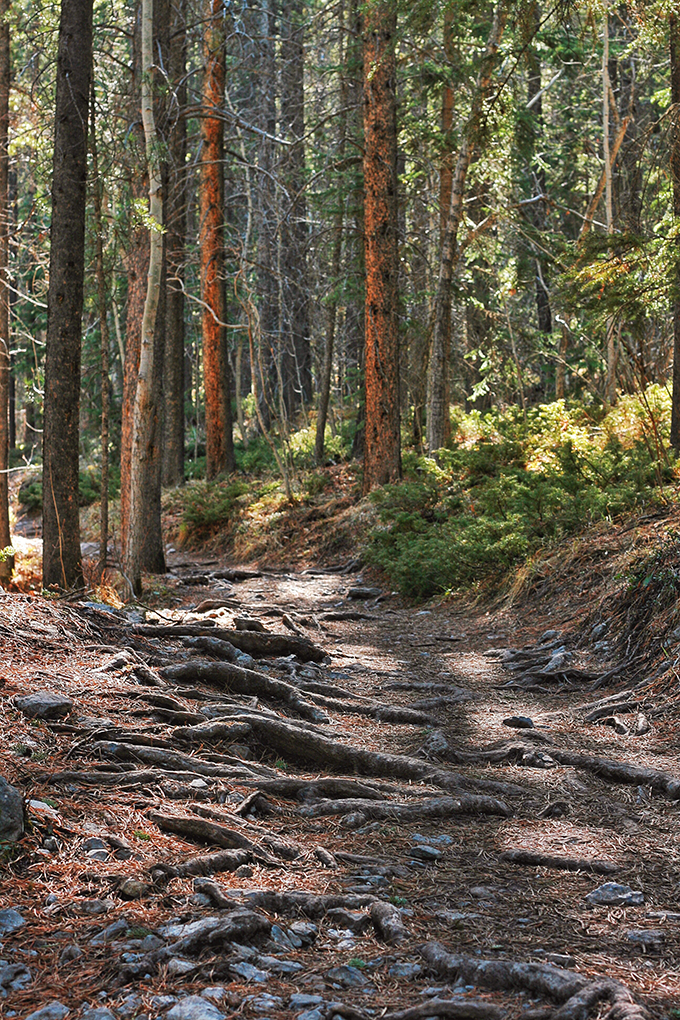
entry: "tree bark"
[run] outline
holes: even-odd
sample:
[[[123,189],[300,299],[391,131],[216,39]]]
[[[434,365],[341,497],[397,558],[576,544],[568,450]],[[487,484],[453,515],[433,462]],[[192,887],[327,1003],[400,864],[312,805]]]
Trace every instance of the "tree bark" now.
[[[149,259],[146,296],[142,318],[140,352],[132,420],[130,473],[129,523],[124,558],[125,575],[134,594],[140,595],[142,569],[164,569],[162,546],[159,563],[150,563],[145,553],[145,535],[150,523],[149,512],[160,521],[160,501],[150,500],[155,492],[153,472],[159,466],[155,455],[158,439],[158,419],[159,409],[155,396],[154,380],[159,370],[156,348],[156,319],[160,297],[163,256],[163,226],[162,183],[153,105],[152,75],[153,71],[153,0],[142,0],[141,37],[142,76],[141,81],[141,107],[148,175],[149,197],[149,217],[152,222],[149,232]]]
[[[484,103],[491,85],[492,75],[508,14],[502,0],[496,8],[480,71],[476,93],[464,137],[458,152],[451,188],[450,203],[442,239],[440,267],[434,309],[434,319],[428,373],[427,445],[431,453],[443,446],[446,429],[445,421],[448,410],[444,373],[444,349],[446,336],[450,335],[451,291],[454,273],[459,259],[458,232],[463,212],[463,203],[467,173],[479,139],[484,111]]]
[[[88,113],[92,54],[92,0],[62,0],[58,47],[52,194],[51,242],[45,377],[43,458],[44,497],[43,502],[43,585],[67,589],[83,585],[80,543],[78,494],[81,327],[83,299]]]
[[[0,0],[0,550],[8,548],[11,543],[9,512],[8,479],[9,457],[9,393],[10,371],[10,298],[9,275],[9,157],[8,149],[9,99],[11,75],[10,36],[8,21],[9,0]],[[11,579],[14,562],[12,557],[0,560],[0,583],[6,585]]]
[[[395,37],[397,21],[394,5],[387,0],[371,0],[365,5],[363,41],[364,76],[364,212],[366,279],[366,312],[365,363],[366,413],[363,490],[366,494],[374,487],[399,480],[401,473],[399,384],[398,293],[396,99]]]
[[[169,76],[172,92],[167,133],[169,160],[165,209],[166,232],[165,236],[167,273],[163,383],[163,401],[164,409],[162,463],[162,484],[169,487],[184,484],[184,428],[185,367],[184,294],[183,290],[186,224],[186,155],[187,147],[185,118],[182,114],[186,103],[186,21],[185,0],[173,0],[171,11],[169,54]]]
[[[676,224],[680,218],[680,18],[675,13],[669,16],[670,38],[671,92],[673,114],[670,164],[673,192],[673,211]],[[680,453],[680,245],[679,245],[675,279],[676,291],[673,303],[673,319],[674,333],[673,356],[672,412],[670,440],[671,447]]]
[[[224,0],[208,0],[205,14],[203,104],[206,112],[201,121],[200,236],[203,348],[206,427],[207,479],[213,478],[220,473],[234,470],[233,432],[230,387],[230,373],[226,347],[224,272],[224,171],[223,118],[209,115],[211,111],[218,111],[224,102],[225,68]]]

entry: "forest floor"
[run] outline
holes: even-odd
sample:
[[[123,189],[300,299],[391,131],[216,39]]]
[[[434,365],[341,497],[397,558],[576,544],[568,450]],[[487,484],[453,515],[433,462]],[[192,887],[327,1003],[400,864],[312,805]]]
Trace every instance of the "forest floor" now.
[[[677,673],[665,674],[664,706],[620,677],[609,678],[608,589],[617,570],[604,559],[648,547],[660,525],[653,519],[628,532],[598,534],[597,555],[573,544],[542,586],[492,609],[452,602],[414,607],[365,576],[328,570],[233,570],[222,562],[177,554],[163,583],[165,607],[141,613],[82,600],[68,602],[15,593],[0,601],[0,774],[22,792],[28,805],[26,835],[3,846],[0,879],[0,1016],[23,1018],[56,1001],[46,1020],[68,1015],[90,1020],[263,1018],[313,1020],[446,1016],[459,1018],[660,1020],[680,1016],[680,880]],[[594,903],[586,897],[605,884],[613,902]]]

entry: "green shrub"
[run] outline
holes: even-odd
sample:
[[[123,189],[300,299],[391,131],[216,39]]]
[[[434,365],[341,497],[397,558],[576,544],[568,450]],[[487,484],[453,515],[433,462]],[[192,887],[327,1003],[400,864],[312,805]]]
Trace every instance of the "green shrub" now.
[[[92,467],[79,472],[79,503],[80,507],[89,506],[100,499],[101,487],[101,474]],[[18,501],[29,510],[42,510],[43,496],[43,487],[42,474],[30,476],[23,481],[18,493]],[[110,470],[108,490],[110,498],[116,498],[120,485],[120,474],[119,469]]]
[[[438,452],[438,461],[410,453],[404,457],[405,482],[378,490],[372,497],[378,508],[379,525],[372,531],[366,553],[367,561],[382,568],[404,594],[419,598],[500,581],[520,562],[545,545],[550,545],[596,521],[618,515],[653,498],[653,489],[675,477],[671,464],[655,459],[656,447],[649,434],[650,422],[629,397],[629,406],[615,409],[615,428],[609,416],[596,424],[581,407],[567,408],[563,401],[528,410],[526,418],[517,409],[459,416],[456,447]],[[666,427],[663,407],[652,431],[657,437]]]

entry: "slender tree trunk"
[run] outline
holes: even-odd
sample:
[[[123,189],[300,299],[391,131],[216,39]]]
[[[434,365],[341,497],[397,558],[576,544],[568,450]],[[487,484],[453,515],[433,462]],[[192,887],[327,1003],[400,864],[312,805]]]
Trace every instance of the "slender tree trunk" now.
[[[612,173],[609,132],[610,128],[610,98],[611,88],[608,69],[609,61],[609,18],[605,10],[603,21],[602,87],[603,91],[603,148],[605,183],[605,204],[607,233],[611,235],[614,231]],[[606,349],[607,371],[605,385],[605,401],[612,405],[616,399],[616,372],[618,357],[618,350],[614,317],[608,316],[606,323]]]
[[[673,210],[676,223],[680,222],[680,18],[675,13],[669,17],[670,34],[671,93],[673,114],[670,165],[673,190]],[[674,339],[673,356],[672,413],[670,445],[680,454],[680,242],[678,242],[678,252],[676,264],[676,289],[673,306]]]
[[[534,197],[546,195],[546,174],[542,161],[536,159],[536,142],[541,140],[543,132],[542,83],[540,57],[535,46],[529,42],[527,49],[528,80],[527,97],[527,108],[531,110],[532,120],[531,129],[531,154],[532,192]],[[535,288],[538,331],[548,337],[552,331],[552,317],[548,284],[548,265],[545,257],[538,254],[535,260],[536,270]],[[530,206],[530,214],[534,228],[539,237],[546,231],[546,201],[541,199]],[[534,34],[539,28],[541,15],[539,5],[535,4],[532,13],[532,29]]]
[[[140,355],[133,412],[130,469],[129,525],[124,556],[125,573],[132,590],[136,595],[141,594],[141,575],[144,568],[148,569],[145,559],[145,533],[149,523],[147,515],[150,510],[160,518],[160,506],[149,507],[149,492],[154,483],[150,477],[154,470],[154,439],[158,439],[158,409],[154,396],[154,379],[160,368],[156,359],[156,319],[160,295],[163,263],[163,237],[162,182],[154,115],[152,82],[153,64],[153,0],[142,0],[141,39],[142,76],[141,81],[141,107],[149,185],[149,216],[151,223],[149,234],[149,261],[146,298],[142,317]]]
[[[9,8],[9,0],[0,0],[0,551],[11,545],[8,486],[9,450],[9,415],[10,344],[9,234],[9,158],[8,143],[10,83],[11,79],[9,26],[7,19]],[[0,583],[6,585],[11,578],[14,562],[12,557],[0,561]]]
[[[297,408],[311,401],[311,365],[309,312],[308,243],[307,211],[305,193],[305,155],[303,137],[305,131],[303,17],[303,0],[289,0],[282,8],[281,21],[281,133],[293,143],[286,149],[283,157],[282,176],[288,198],[281,226],[281,274],[283,305],[283,344],[282,369],[286,410],[289,415]]]
[[[92,57],[92,0],[62,0],[58,47],[53,170],[50,264],[45,379],[43,455],[43,582],[45,587],[72,588],[83,584],[80,543],[78,490],[81,327],[83,296],[88,114]]]
[[[101,476],[100,501],[100,556],[98,569],[101,577],[106,569],[108,554],[108,531],[109,509],[108,493],[109,477],[109,393],[110,383],[109,376],[110,368],[107,291],[104,264],[104,231],[102,211],[102,186],[99,173],[98,152],[96,132],[95,93],[93,84],[91,92],[91,143],[94,209],[95,221],[95,271],[97,283],[97,300],[100,325],[101,377]]]
[[[224,269],[224,224],[223,119],[218,116],[210,116],[210,110],[218,111],[224,103],[225,63],[224,0],[207,0],[204,33],[204,68],[203,97],[204,115],[201,122],[200,240],[203,348],[206,422],[207,479],[213,478],[219,473],[233,470],[234,462],[229,363],[226,351]]]
[[[336,193],[336,207],[333,217],[333,246],[331,260],[330,283],[332,290],[326,308],[326,339],[320,385],[315,440],[315,463],[319,466],[323,464],[325,435],[330,397],[338,303],[337,290],[340,284],[340,279],[343,239],[345,198],[342,185],[339,181]],[[337,152],[337,158],[340,163],[343,159],[346,148],[346,138],[349,95],[347,72],[344,66],[345,42],[345,3],[341,2],[339,10],[339,26],[340,40],[339,65],[341,69],[340,94],[339,142]]]
[[[186,226],[187,181],[186,166],[186,120],[183,113],[186,102],[186,23],[185,0],[172,0],[171,15],[168,70],[172,93],[169,113],[168,138],[169,167],[167,177],[167,198],[165,203],[167,280],[165,322],[165,342],[163,376],[163,421],[162,484],[166,486],[182,485],[184,481],[184,453],[185,431],[184,421],[185,367],[184,295],[183,290]]]
[[[459,256],[458,233],[463,211],[463,202],[467,173],[477,144],[482,122],[485,101],[490,87],[498,50],[508,16],[505,6],[502,1],[496,8],[481,68],[475,97],[463,140],[459,149],[452,180],[450,204],[443,234],[440,265],[434,309],[434,319],[428,373],[427,445],[430,453],[442,447],[445,435],[445,420],[448,410],[443,366],[445,339],[450,328],[452,283]]]
[[[397,197],[397,182],[395,33],[397,22],[395,5],[388,0],[369,0],[365,7],[363,40],[364,70],[364,196],[366,283],[366,337],[365,360],[366,416],[363,489],[365,494],[377,486],[398,480],[401,474],[399,387]]]

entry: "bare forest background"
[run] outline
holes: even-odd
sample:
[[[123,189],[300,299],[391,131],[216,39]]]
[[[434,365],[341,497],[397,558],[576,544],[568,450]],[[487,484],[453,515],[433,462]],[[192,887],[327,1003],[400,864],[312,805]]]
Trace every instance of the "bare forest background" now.
[[[361,464],[355,493],[374,496],[377,517],[366,556],[410,594],[425,595],[491,576],[579,527],[654,499],[673,499],[680,427],[680,294],[677,287],[680,202],[680,55],[676,0],[635,3],[515,0],[355,0],[279,2],[64,0],[61,7],[2,1],[0,39],[0,491],[0,546],[8,547],[0,569],[9,582],[12,558],[7,478],[22,470],[24,504],[43,505],[44,587],[69,588],[83,584],[78,507],[97,499],[100,511],[100,572],[106,569],[111,537],[120,548],[127,590],[140,594],[142,572],[163,572],[162,492],[184,486],[185,531],[225,525],[277,489],[277,508],[331,487],[333,465]],[[110,524],[108,497],[121,501]]]

